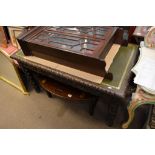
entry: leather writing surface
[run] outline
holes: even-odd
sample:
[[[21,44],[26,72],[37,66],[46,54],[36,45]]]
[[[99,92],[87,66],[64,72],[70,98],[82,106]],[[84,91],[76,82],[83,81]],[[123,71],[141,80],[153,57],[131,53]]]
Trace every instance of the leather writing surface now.
[[[125,79],[126,75],[126,74],[130,74],[131,72],[131,68],[129,71],[129,68],[133,59],[135,59],[135,55],[137,55],[138,50],[138,46],[133,44],[128,44],[128,46],[126,47],[121,46],[118,53],[117,54],[113,61],[113,63],[109,69],[109,71],[113,73],[113,80],[111,81],[104,79],[102,83],[103,86],[109,86],[113,88],[120,89],[122,87],[124,79]]]

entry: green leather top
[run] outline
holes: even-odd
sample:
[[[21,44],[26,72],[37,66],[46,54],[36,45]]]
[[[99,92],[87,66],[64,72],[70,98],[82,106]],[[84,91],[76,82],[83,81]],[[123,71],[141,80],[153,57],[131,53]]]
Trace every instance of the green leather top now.
[[[109,72],[113,73],[113,80],[111,81],[107,80],[103,80],[102,85],[108,86],[111,87],[118,89],[120,88],[124,79],[126,74],[128,74],[129,68],[131,64],[131,62],[133,58],[133,57],[138,50],[138,46],[134,44],[128,44],[128,46],[126,47],[122,46],[122,48],[121,46],[115,58],[114,59],[113,63],[110,68],[109,71]]]

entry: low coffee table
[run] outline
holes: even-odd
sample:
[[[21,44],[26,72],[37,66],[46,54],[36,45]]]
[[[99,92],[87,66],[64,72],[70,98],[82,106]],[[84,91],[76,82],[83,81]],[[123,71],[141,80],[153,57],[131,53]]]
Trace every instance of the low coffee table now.
[[[86,93],[80,90],[67,85],[61,83],[51,79],[43,78],[45,79],[40,80],[40,82],[39,82],[41,87],[45,90],[49,98],[50,97],[55,96],[65,100],[72,101],[74,103],[89,103],[89,114],[92,115],[93,115],[95,106],[96,106],[97,100],[98,99],[94,96],[88,93]]]

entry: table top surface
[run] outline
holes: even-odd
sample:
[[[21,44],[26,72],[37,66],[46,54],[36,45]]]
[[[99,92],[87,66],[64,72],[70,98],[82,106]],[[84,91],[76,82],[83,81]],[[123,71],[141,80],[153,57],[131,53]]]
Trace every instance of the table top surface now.
[[[127,47],[121,46],[119,50],[109,70],[109,72],[113,73],[113,80],[111,81],[104,79],[101,84],[97,84],[78,77],[69,74],[61,71],[44,66],[33,62],[30,62],[24,58],[24,55],[21,50],[11,56],[11,58],[12,58],[25,65],[30,69],[36,70],[37,72],[41,73],[46,72],[46,75],[55,79],[57,79],[63,81],[62,79],[64,79],[67,84],[74,86],[81,89],[86,90],[91,93],[93,92],[97,95],[103,95],[103,93],[105,93],[115,95],[122,98],[125,98],[126,89],[128,88],[130,77],[131,79],[131,69],[135,63],[138,52],[138,46],[134,44],[128,44],[128,46]]]

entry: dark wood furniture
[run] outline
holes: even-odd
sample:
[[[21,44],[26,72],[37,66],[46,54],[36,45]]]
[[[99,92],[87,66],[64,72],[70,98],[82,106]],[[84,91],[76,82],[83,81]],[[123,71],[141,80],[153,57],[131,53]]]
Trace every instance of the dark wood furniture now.
[[[119,27],[98,27],[100,26],[92,27],[55,27],[49,26],[51,27],[36,27],[26,33],[24,33],[20,36],[18,38],[19,43],[25,55],[32,55],[64,65],[90,73],[112,79],[112,75],[110,76],[106,76],[107,72],[105,69],[106,64],[110,62],[105,62],[105,58],[114,42],[121,42],[123,39],[123,30],[121,34]]]
[[[138,51],[138,46],[133,44],[128,44],[128,46],[126,47],[121,47],[116,56],[109,70],[109,71],[113,73],[114,76],[112,81],[106,80],[105,78],[101,84],[97,84],[77,77],[55,69],[41,65],[37,63],[32,62],[25,59],[23,53],[20,51],[11,56],[13,59],[17,60],[19,64],[25,73],[27,78],[28,78],[28,81],[32,81],[33,84],[35,88],[38,93],[40,91],[40,87],[38,81],[36,80],[38,75],[42,75],[55,80],[57,81],[76,88],[102,99],[104,105],[104,102],[108,101],[108,105],[107,120],[108,124],[111,125],[115,122],[115,119],[119,109],[121,108],[121,112],[123,113],[120,124],[127,119],[128,112],[127,111],[127,106],[134,88],[133,82],[133,74],[131,73],[131,69],[135,63],[137,59]]]
[[[72,102],[73,103],[88,103],[89,105],[89,114],[92,115],[93,115],[95,106],[97,102],[97,98],[94,96],[88,93],[87,93],[75,88],[76,87],[72,87],[56,81],[52,79],[46,78],[41,78],[39,81],[41,88],[43,88],[46,92],[49,98],[50,97],[55,96]]]

